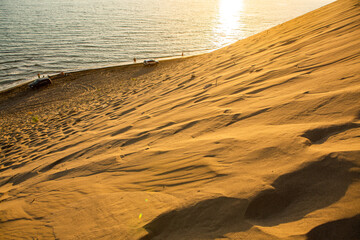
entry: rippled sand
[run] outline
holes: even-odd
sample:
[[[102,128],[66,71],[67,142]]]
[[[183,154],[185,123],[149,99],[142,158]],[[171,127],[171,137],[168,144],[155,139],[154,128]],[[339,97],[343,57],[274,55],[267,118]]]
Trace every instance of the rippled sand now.
[[[141,64],[71,73],[67,76],[53,76],[54,85],[35,91],[28,90],[25,86],[0,95],[1,150],[0,187],[0,239],[32,238],[49,239],[314,239],[359,239],[360,207],[360,87],[359,83],[360,69],[360,8],[358,0],[340,0],[332,4],[212,53],[162,62],[157,67],[145,67]]]

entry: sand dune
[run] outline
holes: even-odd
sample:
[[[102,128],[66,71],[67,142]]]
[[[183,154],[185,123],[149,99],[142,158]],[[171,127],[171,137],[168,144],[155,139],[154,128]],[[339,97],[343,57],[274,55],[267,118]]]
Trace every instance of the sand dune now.
[[[53,76],[54,85],[31,92],[24,86],[0,94],[1,147],[0,158],[0,239],[32,238],[43,239],[217,239],[360,239],[360,81],[360,5],[358,0],[340,0],[334,3],[214,52],[192,57],[163,61],[157,67],[144,67],[139,64],[71,73],[67,76]]]

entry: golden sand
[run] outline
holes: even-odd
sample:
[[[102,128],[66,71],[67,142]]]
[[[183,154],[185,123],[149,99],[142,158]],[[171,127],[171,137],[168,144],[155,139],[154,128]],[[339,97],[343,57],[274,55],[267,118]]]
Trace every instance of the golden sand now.
[[[340,0],[334,3],[214,52],[192,57],[160,62],[157,67],[145,67],[139,64],[71,73],[67,76],[54,76],[52,86],[33,91],[22,86],[0,95],[0,239],[204,239],[300,239],[319,240],[360,239],[360,5],[358,0]]]

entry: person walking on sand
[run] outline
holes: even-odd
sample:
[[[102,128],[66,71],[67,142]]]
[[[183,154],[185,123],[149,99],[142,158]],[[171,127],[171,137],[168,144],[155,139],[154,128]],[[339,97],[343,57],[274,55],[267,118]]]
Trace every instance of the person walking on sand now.
[[[133,60],[134,62],[135,64],[136,62],[136,60],[135,56]]]

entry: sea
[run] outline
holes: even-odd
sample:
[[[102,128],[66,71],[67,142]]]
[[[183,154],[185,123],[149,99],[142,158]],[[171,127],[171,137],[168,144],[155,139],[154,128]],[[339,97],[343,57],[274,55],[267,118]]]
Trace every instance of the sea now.
[[[193,55],[212,51],[240,40],[296,17],[330,3],[335,0],[0,0],[0,91],[37,78],[37,74],[48,75],[65,72],[119,65],[132,63],[134,57],[139,62],[145,59],[156,58],[167,58]]]

